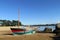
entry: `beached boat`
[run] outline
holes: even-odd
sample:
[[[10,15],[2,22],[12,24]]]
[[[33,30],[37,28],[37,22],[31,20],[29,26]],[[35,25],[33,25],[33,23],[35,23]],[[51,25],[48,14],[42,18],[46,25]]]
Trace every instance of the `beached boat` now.
[[[19,28],[22,26],[19,26],[19,21],[20,23],[19,19],[20,17],[20,13],[18,9],[18,27],[16,28],[10,28],[13,34],[13,35],[17,35],[28,34],[32,34],[36,32],[33,30],[26,30],[26,28]]]
[[[17,34],[24,34],[25,30],[26,29],[18,28],[11,28],[11,32],[12,31],[14,35]]]
[[[28,30],[20,28],[11,28],[11,30],[13,33],[13,35],[19,35],[26,34],[26,35],[35,33],[35,31],[33,30]]]

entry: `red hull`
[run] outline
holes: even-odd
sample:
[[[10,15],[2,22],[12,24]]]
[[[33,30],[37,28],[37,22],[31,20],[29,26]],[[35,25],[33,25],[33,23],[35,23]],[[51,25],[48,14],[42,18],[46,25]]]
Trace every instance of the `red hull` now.
[[[11,28],[11,31],[14,32],[20,32],[27,31],[25,29],[15,28]]]

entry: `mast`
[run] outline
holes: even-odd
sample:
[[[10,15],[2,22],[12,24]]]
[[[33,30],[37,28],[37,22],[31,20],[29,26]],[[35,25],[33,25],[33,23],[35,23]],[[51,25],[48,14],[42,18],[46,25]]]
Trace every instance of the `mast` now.
[[[18,7],[18,29],[20,25],[19,21],[20,23],[20,9]]]

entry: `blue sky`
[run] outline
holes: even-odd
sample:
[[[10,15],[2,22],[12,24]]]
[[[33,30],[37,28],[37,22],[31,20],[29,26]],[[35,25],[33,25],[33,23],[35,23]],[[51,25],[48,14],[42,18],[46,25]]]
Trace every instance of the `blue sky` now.
[[[10,20],[18,20],[18,8],[20,8],[20,21],[23,22],[21,23],[25,25],[26,24],[30,25],[33,24],[45,24],[50,23],[48,24],[53,23],[55,23],[60,22],[60,0],[0,0],[0,19],[1,19],[5,20],[3,19]]]

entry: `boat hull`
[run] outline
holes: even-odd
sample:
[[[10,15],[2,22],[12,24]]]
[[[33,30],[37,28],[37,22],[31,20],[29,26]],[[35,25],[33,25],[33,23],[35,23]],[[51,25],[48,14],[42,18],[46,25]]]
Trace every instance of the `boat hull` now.
[[[25,35],[33,34],[36,32],[33,30],[28,30],[17,28],[11,28],[11,30],[14,36],[15,35],[20,35],[27,34]]]

